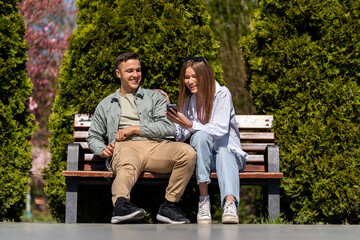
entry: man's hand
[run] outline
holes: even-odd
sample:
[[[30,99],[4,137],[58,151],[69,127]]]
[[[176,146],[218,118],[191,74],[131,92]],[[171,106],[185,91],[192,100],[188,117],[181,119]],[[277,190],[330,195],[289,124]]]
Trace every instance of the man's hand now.
[[[140,135],[140,126],[132,126],[130,127],[129,127],[121,129],[118,130],[115,137],[116,141],[118,141],[119,142],[124,140],[129,136],[133,134]]]
[[[113,151],[115,146],[114,143],[111,143],[107,146],[106,147],[102,152],[102,155],[106,158],[108,158],[112,156],[113,155]]]
[[[189,119],[185,117],[185,115],[181,113],[174,110],[175,109],[170,109],[165,112],[166,118],[175,123],[176,123],[185,128],[188,129],[192,128],[193,124]]]

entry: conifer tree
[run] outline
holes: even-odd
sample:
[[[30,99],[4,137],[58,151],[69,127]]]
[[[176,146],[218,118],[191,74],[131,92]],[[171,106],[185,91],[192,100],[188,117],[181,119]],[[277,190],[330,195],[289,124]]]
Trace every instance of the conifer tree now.
[[[27,190],[29,178],[29,171],[31,167],[31,145],[29,141],[35,129],[34,118],[29,112],[28,104],[31,93],[32,85],[30,81],[27,77],[26,66],[27,55],[26,54],[27,46],[24,40],[25,30],[25,26],[23,18],[19,12],[17,4],[18,0],[7,0],[0,3],[0,106],[0,210],[0,221],[19,221],[25,207],[25,198]]]
[[[210,17],[207,12],[204,0],[152,0],[148,1],[130,0],[77,0],[76,5],[78,10],[77,19],[77,27],[69,39],[68,49],[64,57],[61,67],[58,90],[56,95],[53,112],[50,118],[50,131],[52,136],[50,140],[52,156],[50,166],[46,173],[46,190],[53,215],[58,219],[64,220],[65,188],[65,182],[61,174],[66,165],[67,144],[72,142],[73,120],[74,113],[92,113],[99,101],[119,88],[120,81],[115,75],[115,60],[120,53],[127,52],[135,52],[139,54],[143,65],[143,72],[142,87],[151,89],[160,88],[167,92],[173,102],[177,102],[178,90],[178,83],[180,68],[186,57],[193,56],[204,56],[209,60],[216,75],[217,80],[222,84],[222,75],[217,43],[210,28]]]
[[[306,1],[300,0],[280,1],[262,0],[254,14],[254,19],[251,25],[252,33],[241,41],[241,46],[247,63],[248,83],[254,103],[259,113],[275,114],[274,129],[280,149],[280,159],[281,169],[284,173],[282,202],[283,212],[287,219],[296,223],[359,223],[360,215],[360,137],[360,80],[359,76],[360,62],[360,0],[314,0]]]

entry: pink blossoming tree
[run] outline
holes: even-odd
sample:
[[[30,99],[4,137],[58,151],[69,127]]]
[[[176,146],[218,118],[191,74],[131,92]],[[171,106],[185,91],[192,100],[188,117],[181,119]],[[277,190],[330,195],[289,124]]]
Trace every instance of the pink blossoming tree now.
[[[27,30],[26,29],[25,39],[28,46],[28,57],[27,68],[28,76],[31,80],[33,84],[32,96],[29,103],[30,110],[35,116],[38,126],[38,131],[32,136],[32,143],[36,146],[40,146],[48,143],[49,133],[47,129],[48,119],[51,111],[56,89],[60,63],[67,46],[67,39],[71,33],[75,25],[75,15],[74,0],[25,0],[19,4],[21,14],[25,19]]]

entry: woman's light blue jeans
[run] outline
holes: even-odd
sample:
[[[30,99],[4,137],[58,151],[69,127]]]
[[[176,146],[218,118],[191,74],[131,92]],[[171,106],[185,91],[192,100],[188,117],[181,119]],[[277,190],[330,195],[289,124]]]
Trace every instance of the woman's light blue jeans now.
[[[204,182],[209,183],[211,182],[210,177],[211,171],[215,171],[217,175],[221,198],[221,206],[224,207],[224,200],[227,195],[233,195],[239,203],[240,187],[239,172],[244,170],[246,164],[246,160],[241,158],[240,154],[233,150],[226,147],[220,147],[217,152],[214,149],[214,142],[212,136],[208,133],[204,131],[198,131],[191,137],[190,144],[193,146],[197,153],[196,170],[197,184]]]

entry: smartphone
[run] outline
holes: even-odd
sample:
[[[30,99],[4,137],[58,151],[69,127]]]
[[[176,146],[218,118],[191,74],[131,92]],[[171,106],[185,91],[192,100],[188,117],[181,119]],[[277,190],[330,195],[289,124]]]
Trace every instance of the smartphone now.
[[[167,104],[167,109],[169,112],[171,108],[172,109],[176,111],[177,112],[178,111],[177,104]]]

